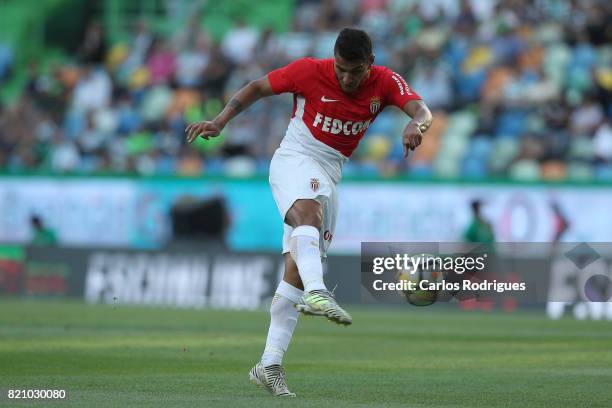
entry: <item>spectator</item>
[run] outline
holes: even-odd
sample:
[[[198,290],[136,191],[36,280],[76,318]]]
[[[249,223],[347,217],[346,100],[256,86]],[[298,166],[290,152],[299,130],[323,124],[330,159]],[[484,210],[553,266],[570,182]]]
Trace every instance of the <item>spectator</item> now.
[[[77,54],[81,62],[85,64],[92,64],[97,65],[103,63],[107,53],[107,47],[104,26],[98,21],[93,21],[88,26],[85,33],[84,40],[77,52]]]
[[[225,56],[234,64],[248,64],[253,61],[254,52],[258,39],[258,32],[254,28],[247,25],[245,21],[241,20],[236,23],[236,24],[226,35],[223,40],[221,47]]]
[[[467,242],[491,244],[495,242],[495,238],[493,229],[489,221],[484,218],[481,213],[481,208],[482,202],[479,200],[473,200],[470,205],[472,213],[472,219],[463,234],[463,239]]]
[[[59,243],[55,232],[51,227],[45,226],[40,216],[35,214],[31,216],[30,220],[33,231],[33,235],[30,244],[37,246],[55,246]]]
[[[162,83],[170,83],[173,78],[176,71],[176,54],[167,40],[158,38],[154,42],[147,63],[147,68],[150,75],[151,83],[155,84]]]
[[[8,78],[13,66],[13,55],[12,48],[5,44],[0,42],[0,85]]]
[[[112,82],[105,70],[97,68],[90,65],[86,65],[79,76],[79,80],[74,90],[72,104],[72,109],[76,111],[84,112],[95,111],[106,107],[111,103]]]

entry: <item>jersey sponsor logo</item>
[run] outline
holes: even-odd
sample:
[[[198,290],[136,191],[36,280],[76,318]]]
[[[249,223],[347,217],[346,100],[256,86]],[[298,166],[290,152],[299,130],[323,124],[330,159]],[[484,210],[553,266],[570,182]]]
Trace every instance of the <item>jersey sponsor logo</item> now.
[[[406,93],[408,95],[412,95],[412,93],[409,87],[403,78],[398,74],[394,72],[393,71],[392,79],[397,83],[400,93],[402,96]]]
[[[354,135],[364,131],[369,127],[371,120],[355,122],[351,121],[343,121],[323,115],[317,112],[312,125],[314,128],[318,128],[321,124],[321,130],[328,133],[334,134],[338,134],[342,133],[347,136]]]
[[[381,100],[381,98],[377,96],[374,97],[370,99],[370,111],[372,114],[376,114],[380,108]]]
[[[317,192],[320,186],[320,184],[318,178],[311,178],[310,181],[310,185],[313,192]]]
[[[323,237],[325,241],[331,241],[333,237],[333,236],[329,230],[326,230],[324,233]]]
[[[338,102],[338,100],[333,99],[329,99],[324,96],[321,97],[321,102]]]

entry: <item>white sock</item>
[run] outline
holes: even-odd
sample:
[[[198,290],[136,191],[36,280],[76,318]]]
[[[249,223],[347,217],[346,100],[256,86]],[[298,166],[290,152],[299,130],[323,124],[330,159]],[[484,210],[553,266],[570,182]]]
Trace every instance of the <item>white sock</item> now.
[[[298,311],[294,306],[303,294],[303,291],[295,287],[284,281],[281,281],[273,298],[270,310],[270,325],[264,351],[261,360],[262,364],[265,366],[276,364],[282,364],[283,356],[287,349],[292,337],[293,332],[296,326],[298,317]]]
[[[323,271],[319,246],[319,230],[313,226],[303,225],[295,228],[290,239],[290,253],[297,265],[299,274],[306,292],[317,290],[324,290],[326,287],[323,281]]]

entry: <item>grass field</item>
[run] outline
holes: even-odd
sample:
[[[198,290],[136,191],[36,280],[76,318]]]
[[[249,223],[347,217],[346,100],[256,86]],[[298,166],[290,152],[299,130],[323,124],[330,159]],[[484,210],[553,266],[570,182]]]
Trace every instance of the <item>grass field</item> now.
[[[24,302],[4,299],[0,304],[0,405],[29,406],[138,407],[142,406],[303,407],[612,407],[612,322],[550,321],[539,315],[521,314],[437,313],[427,309],[409,308],[402,310],[354,310],[354,325],[348,328],[336,327],[319,318],[301,318],[285,362],[290,387],[299,397],[291,400],[278,400],[248,382],[247,372],[260,356],[266,336],[268,315],[264,312],[193,311],[117,306],[90,306],[82,304],[35,301]],[[69,395],[65,401],[40,403],[8,401],[6,393],[9,388],[30,389],[66,389]]]

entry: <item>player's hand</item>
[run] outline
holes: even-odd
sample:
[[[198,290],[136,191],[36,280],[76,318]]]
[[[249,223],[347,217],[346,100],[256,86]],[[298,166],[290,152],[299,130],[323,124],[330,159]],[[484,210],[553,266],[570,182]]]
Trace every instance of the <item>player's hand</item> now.
[[[203,121],[201,122],[196,122],[188,125],[185,131],[187,135],[186,139],[188,143],[192,143],[198,136],[200,136],[207,140],[211,137],[218,137],[222,129],[218,124],[213,121]]]
[[[407,158],[409,151],[413,151],[421,144],[423,136],[418,126],[415,122],[410,122],[405,128],[403,134],[404,156]]]

